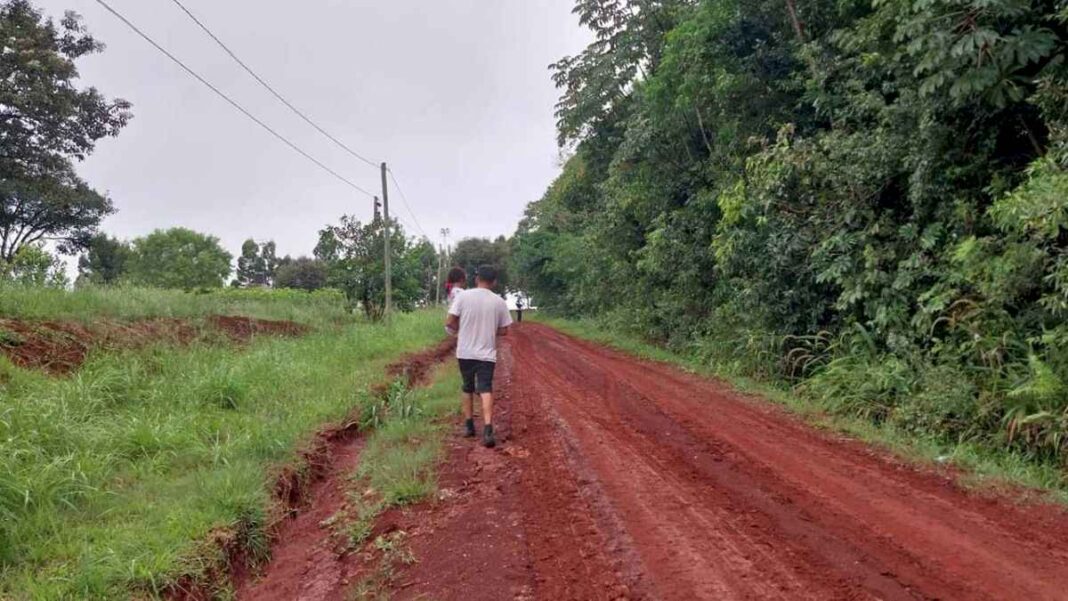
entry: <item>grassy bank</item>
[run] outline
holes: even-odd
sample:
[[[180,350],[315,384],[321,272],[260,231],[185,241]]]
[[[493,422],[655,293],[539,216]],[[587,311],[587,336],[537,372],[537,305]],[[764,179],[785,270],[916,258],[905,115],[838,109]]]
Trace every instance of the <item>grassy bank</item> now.
[[[413,390],[395,387],[376,415],[382,416],[361,456],[358,471],[353,475],[348,514],[336,517],[336,524],[353,549],[369,544],[377,551],[376,562],[355,586],[350,597],[358,601],[382,598],[391,583],[397,566],[415,561],[408,550],[404,532],[394,532],[369,540],[376,518],[384,511],[430,498],[437,493],[436,467],[444,453],[444,440],[453,424],[442,419],[457,412],[460,376],[450,362],[436,369],[430,386]]]
[[[643,340],[635,335],[615,330],[595,319],[564,319],[542,313],[534,316],[535,320],[545,323],[577,337],[597,342],[642,358],[673,364],[694,373],[723,380],[741,392],[754,394],[782,405],[820,427],[831,429],[888,449],[914,462],[942,465],[949,464],[965,469],[962,483],[983,488],[996,488],[1008,484],[1047,491],[1053,500],[1068,505],[1068,474],[1057,464],[1033,459],[1005,448],[985,445],[980,441],[954,441],[912,429],[904,429],[889,421],[878,423],[842,412],[841,406],[821,400],[827,396],[782,383],[739,376],[734,370],[700,360],[696,355],[674,352]]]
[[[215,569],[221,559],[201,544],[215,528],[230,527],[253,554],[266,552],[264,524],[269,503],[268,475],[272,467],[295,458],[299,446],[321,425],[340,420],[355,407],[372,401],[367,387],[381,379],[384,367],[403,353],[427,346],[440,338],[440,313],[434,311],[397,316],[392,326],[357,324],[317,328],[311,335],[296,339],[260,338],[244,349],[221,346],[160,347],[127,353],[95,355],[73,376],[56,378],[7,366],[8,379],[0,385],[0,599],[114,599],[157,594],[177,577]],[[321,324],[346,313],[332,302],[325,311],[269,295],[251,299],[228,291],[211,295],[140,291],[142,305],[116,291],[92,290],[53,296],[51,291],[23,293],[36,304],[24,306],[1,294],[0,314],[28,317],[89,319],[98,314],[117,318],[235,312]]]
[[[223,289],[201,292],[132,287],[86,287],[71,291],[54,288],[22,286],[0,283],[0,317],[40,320],[69,320],[86,322],[102,318],[125,320],[156,317],[179,318],[194,318],[209,315],[236,315],[264,319],[287,320],[310,324],[326,324],[353,320],[341,293],[333,290],[324,290],[311,293],[295,290],[249,289]]]

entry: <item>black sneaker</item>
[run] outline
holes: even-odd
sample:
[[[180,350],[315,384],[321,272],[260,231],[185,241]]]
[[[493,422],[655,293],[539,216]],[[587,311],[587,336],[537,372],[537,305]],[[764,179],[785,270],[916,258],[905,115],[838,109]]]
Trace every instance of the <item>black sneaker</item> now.
[[[467,419],[465,422],[465,429],[464,436],[468,438],[472,438],[476,436],[476,431],[473,419]]]
[[[486,425],[484,428],[483,441],[483,445],[487,448],[493,448],[496,444],[496,440],[494,434],[492,425]]]

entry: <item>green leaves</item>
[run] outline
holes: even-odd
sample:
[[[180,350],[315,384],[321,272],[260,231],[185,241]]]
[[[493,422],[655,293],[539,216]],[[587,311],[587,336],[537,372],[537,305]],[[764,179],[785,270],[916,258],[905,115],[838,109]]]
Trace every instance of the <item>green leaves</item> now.
[[[130,282],[154,287],[192,290],[222,287],[231,270],[232,255],[222,248],[218,238],[183,228],[172,228],[167,230],[157,230],[145,237],[136,239],[131,243],[131,255],[128,261]]]

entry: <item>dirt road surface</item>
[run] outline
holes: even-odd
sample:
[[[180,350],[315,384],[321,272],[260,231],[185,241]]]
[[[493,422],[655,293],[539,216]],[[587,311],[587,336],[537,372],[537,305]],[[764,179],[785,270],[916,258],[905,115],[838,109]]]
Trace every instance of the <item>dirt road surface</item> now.
[[[433,502],[384,516],[380,529],[405,531],[417,562],[393,575],[391,599],[544,600],[654,599],[675,600],[811,599],[1068,600],[1068,515],[1059,508],[971,493],[955,485],[949,474],[914,468],[859,443],[814,429],[768,403],[740,396],[720,384],[568,337],[543,325],[528,322],[515,329],[502,350],[499,371],[500,412],[497,426],[504,443],[493,452],[453,435],[440,481],[441,495]],[[343,599],[343,591],[326,595],[297,595],[302,599]]]

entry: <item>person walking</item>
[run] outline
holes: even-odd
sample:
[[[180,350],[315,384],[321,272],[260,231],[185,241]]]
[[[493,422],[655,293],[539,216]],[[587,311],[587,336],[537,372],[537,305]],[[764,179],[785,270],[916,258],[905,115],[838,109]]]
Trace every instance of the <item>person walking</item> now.
[[[473,438],[476,434],[473,416],[474,401],[477,394],[481,399],[484,423],[483,434],[483,444],[488,448],[495,447],[496,441],[493,426],[493,380],[497,357],[497,343],[500,336],[505,336],[512,321],[506,301],[493,291],[498,276],[495,266],[484,265],[477,269],[476,288],[462,292],[455,297],[449,308],[445,326],[447,331],[458,336],[456,354],[462,379],[462,406],[465,423],[465,436]]]
[[[516,323],[522,323],[524,304],[523,297],[521,293],[517,293],[515,301],[516,309]]]

